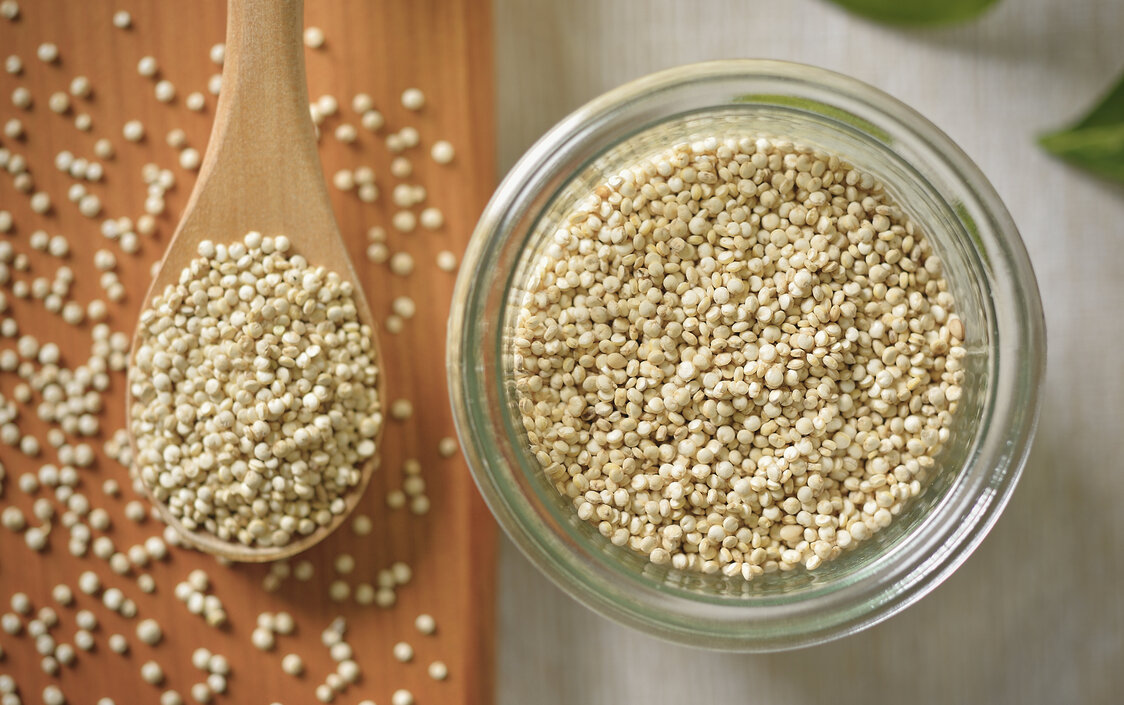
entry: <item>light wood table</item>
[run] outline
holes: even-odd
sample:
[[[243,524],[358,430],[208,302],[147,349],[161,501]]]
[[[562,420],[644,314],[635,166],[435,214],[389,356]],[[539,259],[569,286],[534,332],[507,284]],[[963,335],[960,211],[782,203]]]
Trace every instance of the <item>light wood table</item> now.
[[[315,703],[314,690],[337,667],[321,642],[321,631],[341,615],[363,677],[333,702],[350,705],[368,698],[385,705],[399,687],[413,691],[418,703],[476,704],[491,701],[494,527],[459,454],[446,458],[439,451],[440,439],[454,434],[444,381],[444,334],[455,274],[437,268],[438,251],[461,253],[490,189],[493,170],[490,11],[488,0],[305,2],[306,25],[322,28],[327,43],[306,58],[311,99],[334,95],[340,108],[322,124],[322,165],[329,179],[342,169],[372,168],[381,195],[371,204],[351,190],[330,187],[335,215],[379,325],[388,406],[396,398],[412,401],[414,413],[408,420],[386,420],[380,466],[355,513],[371,516],[374,530],[364,537],[346,526],[292,562],[312,561],[316,574],[306,581],[290,576],[274,593],[264,590],[267,565],[220,566],[212,557],[185,549],[119,576],[92,553],[80,558],[69,554],[62,505],[46,487],[32,496],[19,490],[19,478],[46,463],[61,463],[36,415],[39,394],[20,408],[20,428],[39,438],[42,451],[36,458],[0,443],[0,463],[7,467],[0,507],[18,506],[30,520],[36,497],[56,508],[47,551],[33,554],[20,533],[0,529],[0,613],[8,613],[11,594],[26,592],[37,609],[52,605],[61,619],[51,636],[59,643],[73,641],[77,609],[92,609],[101,620],[93,648],[52,678],[42,672],[34,639],[0,632],[0,673],[14,676],[25,703],[39,703],[44,686],[58,684],[72,705],[91,705],[105,695],[122,705],[157,703],[161,690],[140,680],[141,663],[154,658],[165,672],[164,685],[188,699],[190,687],[206,677],[190,662],[194,648],[205,647],[225,656],[233,667],[228,689],[215,703]],[[95,250],[114,252],[126,298],[108,307],[110,329],[131,335],[152,262],[163,252],[196,178],[165,139],[171,130],[182,129],[188,145],[203,152],[217,105],[206,86],[219,68],[208,56],[224,35],[226,1],[170,3],[147,0],[20,0],[21,16],[15,23],[0,18],[0,59],[16,54],[24,61],[21,74],[0,73],[0,124],[19,118],[26,128],[23,138],[0,137],[0,145],[27,160],[36,188],[50,194],[53,210],[39,216],[5,170],[0,173],[0,210],[12,212],[16,226],[0,240],[30,260],[30,271],[12,273],[13,281],[52,276],[63,262],[31,248],[31,233],[39,228],[68,237],[77,302],[104,297],[93,262]],[[137,523],[125,519],[126,502],[136,499],[125,468],[101,451],[103,441],[123,424],[125,378],[115,371],[103,399],[102,434],[89,440],[98,457],[92,468],[80,470],[77,490],[113,518],[106,534],[121,552],[162,531],[154,520]],[[75,368],[89,356],[92,325],[68,326],[39,301],[16,299],[9,283],[0,287],[22,332],[59,344],[63,365]],[[149,162],[172,171],[177,183],[165,196],[167,208],[133,256],[98,232],[103,218],[141,215],[146,193],[141,170]],[[75,606],[62,608],[49,597],[56,583],[76,587],[79,574],[89,570],[136,602],[139,619],[155,618],[164,628],[164,641],[153,649],[135,638],[136,623],[103,609],[97,597],[78,594]],[[100,181],[84,185],[103,205],[99,218],[84,218],[66,196],[74,180],[53,166],[61,149],[91,159],[96,139],[108,138],[117,148]],[[214,630],[173,597],[173,588],[194,569],[205,569],[229,616],[228,627]],[[404,233],[392,228],[394,190],[400,183],[427,187],[424,205],[442,209],[444,226]],[[413,578],[399,590],[394,608],[357,604],[358,587],[398,560],[410,563]],[[425,516],[387,507],[387,495],[403,487],[405,460],[419,460],[431,509]],[[291,612],[297,629],[266,652],[251,647],[251,635],[260,612]],[[408,252],[417,264],[411,276],[397,276],[365,256],[372,227],[384,228],[391,253]],[[394,177],[385,136],[410,125],[418,130],[421,145],[405,152],[413,173]],[[94,92],[61,116],[48,109],[48,100],[79,74],[89,77]],[[155,100],[153,80],[136,73],[142,56],[152,56],[179,94],[168,105]],[[368,93],[386,120],[377,133],[363,127],[352,101],[357,93]],[[417,314],[394,335],[384,325],[400,295],[415,299]],[[399,98],[408,87],[422,88],[428,100],[419,112],[406,111]],[[434,142],[450,140],[457,153],[450,165],[438,165],[429,155]],[[303,658],[304,674],[297,679],[282,672],[281,659],[291,652]],[[128,120],[142,120],[147,136],[136,144],[121,138]],[[36,58],[36,49],[46,40],[58,44],[60,57],[49,65]],[[21,380],[11,371],[0,373],[0,394],[11,400]],[[131,652],[120,657],[106,646],[113,632],[127,636]],[[423,612],[437,619],[436,634],[420,635],[413,621]],[[19,86],[32,93],[31,110],[16,109],[9,98]],[[391,651],[398,640],[413,645],[414,659],[401,664]],[[330,600],[330,585],[339,579],[350,584],[350,600]],[[118,30],[110,21],[118,9],[132,12],[132,28]],[[196,90],[207,95],[202,112],[188,110],[186,97]],[[353,555],[355,567],[344,576],[333,567],[339,554]],[[448,666],[448,679],[435,680],[426,671],[438,659]],[[357,128],[357,140],[345,143],[334,135],[342,124]],[[155,579],[155,593],[141,593],[136,579],[143,572]],[[105,479],[118,481],[124,492],[112,498],[100,490]],[[77,112],[93,116],[89,133],[74,128]],[[0,351],[17,347],[14,340],[0,337]]]
[[[1049,333],[1049,363],[1038,436],[1019,488],[990,537],[952,578],[908,611],[865,633],[824,646],[776,655],[721,655],[669,645],[608,622],[557,590],[505,540],[501,550],[497,686],[500,705],[664,703],[1120,703],[1124,676],[1124,469],[1119,448],[1124,414],[1124,276],[1124,191],[1055,162],[1034,145],[1035,135],[1073,120],[1124,71],[1124,4],[1116,0],[1006,0],[976,24],[937,30],[896,30],[856,19],[823,1],[766,2],[647,0],[496,0],[497,130],[501,173],[557,119],[608,88],[655,70],[698,60],[740,57],[778,58],[816,64],[860,78],[902,99],[952,136],[987,174],[1015,217],[1039,277]]]

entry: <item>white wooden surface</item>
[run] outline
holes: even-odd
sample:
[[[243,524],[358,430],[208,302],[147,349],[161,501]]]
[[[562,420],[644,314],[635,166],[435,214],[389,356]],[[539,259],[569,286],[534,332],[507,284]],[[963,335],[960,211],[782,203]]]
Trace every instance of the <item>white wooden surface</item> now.
[[[836,69],[878,86],[918,109],[957,141],[981,166],[1014,214],[1038,274],[1049,330],[1049,364],[1038,437],[1019,489],[989,539],[949,581],[909,610],[872,630],[825,646],[776,655],[722,655],[669,645],[609,623],[557,590],[505,540],[501,555],[497,696],[501,705],[668,703],[1124,703],[1124,465],[1121,461],[1124,400],[1124,189],[1093,180],[1050,159],[1033,144],[1034,136],[1077,115],[1124,70],[1124,3],[1119,0],[1004,0],[983,20],[953,29],[897,31],[856,19],[820,0],[761,2],[726,0],[495,0],[499,165],[505,171],[544,130],[587,99],[630,79],[671,65],[715,58],[758,57],[794,60]]]

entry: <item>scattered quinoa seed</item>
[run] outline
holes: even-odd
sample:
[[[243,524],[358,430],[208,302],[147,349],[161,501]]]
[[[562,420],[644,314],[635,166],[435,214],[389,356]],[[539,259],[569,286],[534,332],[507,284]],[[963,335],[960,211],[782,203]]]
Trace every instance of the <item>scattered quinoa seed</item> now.
[[[40,44],[37,50],[37,56],[43,63],[53,63],[58,60],[59,54],[58,47],[54,44],[49,42]]]
[[[456,454],[459,448],[458,444],[455,438],[451,437],[444,437],[439,440],[438,447],[438,452],[441,457],[448,458]]]
[[[411,661],[415,653],[411,645],[405,642],[397,642],[393,647],[393,654],[395,659],[403,663]]]
[[[324,46],[325,42],[325,37],[323,31],[317,27],[314,26],[305,28],[303,36],[304,43],[308,48],[318,49]]]
[[[131,120],[133,121],[126,122],[123,128],[123,135],[126,140],[132,142],[139,142],[144,136],[144,128],[142,123],[136,120]]]
[[[439,164],[448,164],[453,161],[455,154],[454,148],[448,141],[440,140],[432,145],[430,154],[433,161]]]
[[[425,97],[421,90],[414,88],[409,88],[404,91],[401,97],[401,104],[407,109],[413,111],[421,110],[425,103]]]
[[[415,620],[415,628],[421,633],[427,635],[433,635],[436,631],[436,621],[430,614],[419,614]]]
[[[446,272],[452,272],[456,270],[457,266],[457,257],[453,252],[446,250],[438,251],[436,258],[436,264],[439,269]]]
[[[414,270],[414,259],[408,252],[397,252],[389,260],[391,272],[399,276],[409,276]]]
[[[302,674],[304,669],[303,662],[299,655],[290,653],[283,657],[282,662],[282,670],[289,675],[298,676]]]
[[[448,669],[445,663],[441,661],[434,661],[429,665],[427,670],[428,674],[432,679],[440,681],[448,678]]]
[[[144,56],[139,61],[137,67],[138,74],[144,77],[151,77],[156,75],[158,69],[156,59],[150,56]]]

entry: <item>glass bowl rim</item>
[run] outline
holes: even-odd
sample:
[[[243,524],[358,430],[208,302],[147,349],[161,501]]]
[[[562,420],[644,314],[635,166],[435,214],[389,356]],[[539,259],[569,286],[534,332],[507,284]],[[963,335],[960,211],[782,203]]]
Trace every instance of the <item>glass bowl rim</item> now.
[[[902,610],[935,588],[968,557],[994,524],[1014,489],[1028,453],[1038,414],[1037,391],[1045,366],[1045,331],[1042,310],[1032,269],[1014,223],[993,188],[967,155],[933,124],[896,99],[860,81],[821,68],[788,62],[752,59],[715,61],[681,66],[645,76],[601,95],[567,116],[535,143],[509,172],[482,214],[462,263],[449,322],[447,370],[455,423],[471,472],[494,516],[521,551],[554,583],[587,606],[622,623],[663,638],[704,647],[743,651],[777,650],[819,643],[869,627]],[[550,528],[513,505],[497,475],[505,469],[483,440],[487,424],[496,425],[495,418],[482,418],[471,398],[479,383],[473,333],[478,331],[479,316],[469,315],[496,273],[485,265],[490,253],[512,236],[512,213],[522,212],[537,193],[525,187],[544,171],[560,165],[566,182],[579,171],[565,166],[564,154],[589,125],[619,119],[641,101],[660,93],[671,93],[705,81],[768,79],[785,81],[784,97],[817,101],[825,94],[847,100],[848,110],[817,102],[819,108],[840,111],[870,132],[887,128],[918,141],[951,173],[959,196],[966,196],[979,233],[974,253],[1000,262],[1009,276],[987,284],[988,294],[1001,296],[1017,309],[1003,334],[1017,337],[1015,348],[1026,354],[1000,363],[997,344],[989,344],[995,376],[1002,374],[1020,402],[996,409],[999,383],[985,401],[985,417],[992,435],[1005,435],[1009,454],[991,458],[994,468],[968,463],[959,471],[966,477],[972,469],[980,497],[960,494],[963,525],[927,547],[932,551],[877,590],[839,596],[821,606],[834,612],[832,621],[818,619],[811,600],[803,600],[795,611],[775,606],[736,606],[683,596],[664,597],[678,608],[674,619],[633,593],[619,594],[603,580],[592,581],[563,543],[542,534]],[[772,611],[770,624],[782,620],[788,627],[777,633],[709,628],[700,610],[717,610],[754,624],[762,610]],[[945,497],[921,524],[932,524],[948,507]],[[598,155],[613,146],[598,143]],[[702,112],[707,107],[693,106],[685,112]]]

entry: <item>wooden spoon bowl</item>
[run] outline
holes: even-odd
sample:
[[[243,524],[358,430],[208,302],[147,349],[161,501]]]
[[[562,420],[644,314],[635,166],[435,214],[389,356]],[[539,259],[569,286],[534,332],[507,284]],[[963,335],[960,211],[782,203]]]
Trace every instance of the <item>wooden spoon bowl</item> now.
[[[267,236],[286,235],[292,244],[292,251],[305,257],[311,266],[323,266],[351,284],[359,321],[370,328],[375,359],[381,361],[373,319],[334,218],[319,159],[314,129],[309,112],[302,37],[303,0],[229,0],[222,86],[209,144],[193,192],[149,289],[142,310],[146,310],[167,285],[177,283],[182,270],[198,257],[197,247],[204,239],[226,244],[241,241],[247,232],[257,231]],[[347,507],[329,523],[280,547],[257,547],[224,540],[209,532],[189,530],[163,503],[149,496],[163,520],[177,531],[187,543],[210,554],[237,561],[262,562],[287,558],[316,544],[342,524],[359,501],[378,462],[382,428],[380,424],[375,455],[363,463],[358,484],[343,495]],[[138,456],[131,420],[132,394],[126,394],[126,425],[135,460]],[[379,401],[385,404],[384,372],[380,371],[377,384]],[[139,328],[134,334],[130,365],[139,346]]]

